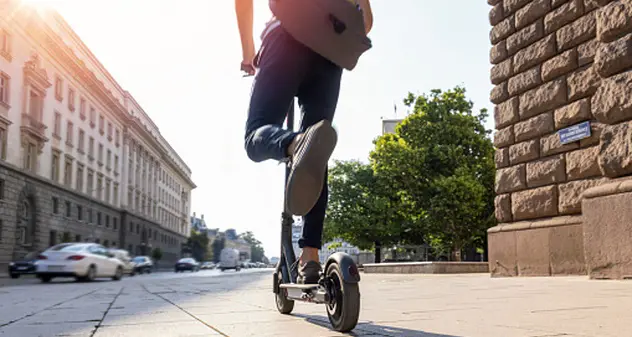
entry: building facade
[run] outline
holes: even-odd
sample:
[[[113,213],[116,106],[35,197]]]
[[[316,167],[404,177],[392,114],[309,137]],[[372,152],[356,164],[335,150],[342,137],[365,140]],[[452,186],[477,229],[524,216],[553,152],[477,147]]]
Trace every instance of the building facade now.
[[[499,224],[488,231],[490,270],[493,276],[536,276],[586,274],[596,278],[621,278],[632,273],[632,251],[628,245],[632,227],[629,190],[619,189],[619,182],[632,174],[630,125],[632,118],[631,94],[632,90],[631,33],[632,6],[630,1],[590,0],[542,1],[520,0],[487,0],[492,7],[488,17],[492,26],[490,60],[493,65],[490,78],[494,86],[490,98],[495,105],[496,187],[495,211]]]
[[[160,248],[166,261],[176,260],[189,234],[189,211],[193,184],[190,169],[161,135],[157,127],[130,94],[118,84],[62,18],[54,11],[35,10],[16,1],[7,1],[0,9],[0,267],[30,251],[41,250],[59,242],[88,241],[129,250],[131,254],[150,254],[152,249]]]

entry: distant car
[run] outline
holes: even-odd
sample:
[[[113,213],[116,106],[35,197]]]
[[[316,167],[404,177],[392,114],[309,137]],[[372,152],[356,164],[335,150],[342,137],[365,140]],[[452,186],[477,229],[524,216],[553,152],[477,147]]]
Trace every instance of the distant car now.
[[[135,265],[135,269],[136,273],[142,274],[145,273],[151,273],[153,268],[153,262],[151,258],[147,256],[137,256],[132,259],[132,261]]]
[[[235,249],[229,248],[224,248],[221,252],[220,258],[220,262],[219,267],[222,272],[228,269],[234,269],[239,272],[241,268],[241,264],[239,261],[239,251]]]
[[[110,249],[110,252],[118,259],[123,263],[124,274],[131,275],[129,276],[134,276],[136,273],[136,268],[134,267],[137,265],[133,262],[127,250],[117,249]]]
[[[35,263],[40,252],[32,252],[27,254],[24,258],[15,260],[9,263],[8,272],[11,278],[15,279],[20,277],[20,275],[29,274],[35,274],[36,270],[36,266]]]
[[[215,265],[213,262],[204,262],[200,267],[200,269],[214,269]]]
[[[183,271],[188,270],[192,272],[196,272],[199,271],[200,267],[199,263],[193,258],[182,258],[176,263],[175,268],[175,273]]]
[[[44,251],[38,255],[36,265],[36,276],[44,283],[48,282],[55,277],[74,277],[79,281],[92,281],[99,277],[110,277],[114,280],[121,280],[124,268],[124,264],[105,248],[101,245],[92,243],[64,243],[52,247]]]

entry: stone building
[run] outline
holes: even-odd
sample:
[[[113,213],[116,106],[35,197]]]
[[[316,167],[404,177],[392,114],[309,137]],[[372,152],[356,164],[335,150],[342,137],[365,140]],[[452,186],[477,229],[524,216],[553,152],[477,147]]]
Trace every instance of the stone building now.
[[[495,215],[501,224],[488,230],[490,270],[493,276],[588,274],[592,277],[619,278],[631,274],[632,258],[629,247],[632,218],[628,189],[620,180],[632,173],[632,129],[629,122],[632,116],[632,0],[489,0],[491,25],[491,81],[495,86],[490,95],[495,106],[496,185]]]
[[[12,260],[32,251],[44,249],[59,242],[78,241],[98,242],[106,246],[128,249],[131,254],[150,254],[152,248],[161,248],[164,262],[176,260],[189,233],[189,214],[191,190],[195,188],[190,169],[161,135],[157,127],[129,93],[118,84],[62,18],[53,11],[35,10],[16,1],[5,1],[0,9],[0,270]]]

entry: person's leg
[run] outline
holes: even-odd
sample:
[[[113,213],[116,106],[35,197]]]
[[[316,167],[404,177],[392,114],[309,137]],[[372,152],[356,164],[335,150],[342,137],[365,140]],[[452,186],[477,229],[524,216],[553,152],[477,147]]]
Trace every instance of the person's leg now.
[[[267,36],[263,42],[259,63],[259,68],[253,83],[245,135],[245,147],[248,157],[255,162],[259,162],[269,159],[282,160],[288,157],[287,149],[298,133],[283,129],[282,124],[304,78],[309,71],[309,65],[311,58],[311,50],[295,41],[290,35],[279,26]]]
[[[332,122],[338,101],[342,73],[342,69],[319,55],[315,55],[311,70],[299,90],[299,101],[303,115],[301,125],[301,131],[307,130],[323,120]],[[320,194],[316,202],[309,212],[303,218],[303,234],[298,244],[303,250],[299,270],[300,282],[305,283],[316,283],[319,277],[320,267],[318,252],[322,245],[322,233],[328,198],[327,173],[327,164],[325,161],[323,173],[320,178],[322,182]]]

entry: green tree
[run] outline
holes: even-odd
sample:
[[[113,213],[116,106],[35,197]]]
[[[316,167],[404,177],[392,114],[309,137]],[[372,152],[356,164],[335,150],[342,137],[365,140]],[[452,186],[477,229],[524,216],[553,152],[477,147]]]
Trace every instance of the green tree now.
[[[260,241],[256,239],[254,235],[251,231],[247,231],[247,232],[240,234],[240,237],[250,244],[251,248],[251,261],[256,262],[262,262],[265,255],[264,250],[262,246]]]
[[[217,263],[220,262],[221,254],[221,252],[224,248],[225,244],[225,240],[223,236],[219,236],[214,240],[212,244],[213,258],[213,262]]]
[[[158,247],[157,247],[152,250],[152,259],[156,261],[160,261],[162,259],[163,255],[163,254],[162,250]]]
[[[187,246],[189,247],[191,255],[198,261],[204,261],[206,258],[208,247],[208,243],[209,239],[206,233],[199,233],[193,230],[192,229],[191,235],[187,242]]]
[[[324,235],[325,242],[335,238],[340,238],[362,249],[375,249],[376,262],[380,262],[381,252],[381,247],[399,242],[413,230],[411,218],[407,215],[400,198],[375,175],[370,165],[355,160],[349,161],[336,161],[334,166],[330,170],[328,181],[329,187],[329,205],[325,222]]]
[[[369,156],[376,175],[390,187],[396,190],[404,205],[411,211],[418,232],[424,233],[425,240],[440,250],[449,247],[455,259],[460,260],[460,250],[474,244],[480,245],[485,239],[487,228],[494,225],[493,192],[495,170],[493,157],[494,149],[489,136],[490,131],[483,126],[488,113],[484,108],[477,114],[472,113],[473,103],[465,98],[465,88],[457,87],[448,91],[432,90],[429,95],[416,96],[410,93],[403,102],[414,111],[396,127],[395,133],[382,136],[375,141],[375,148]]]

